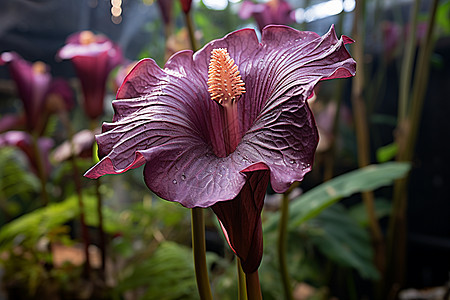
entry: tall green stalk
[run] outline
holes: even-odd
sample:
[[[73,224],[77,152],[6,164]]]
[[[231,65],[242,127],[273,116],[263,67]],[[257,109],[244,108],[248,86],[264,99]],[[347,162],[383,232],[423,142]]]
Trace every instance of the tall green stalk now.
[[[246,279],[244,271],[243,271],[240,259],[237,256],[236,259],[237,263],[238,283],[238,300],[247,300],[248,298],[246,284]]]
[[[398,137],[399,151],[397,158],[398,161],[411,161],[414,155],[416,143],[422,112],[428,80],[430,64],[429,63],[431,53],[434,47],[433,34],[437,8],[438,4],[438,0],[433,0],[431,4],[430,16],[428,20],[427,33],[421,44],[413,84],[412,92],[410,98],[406,99],[410,107],[404,108],[406,112],[403,120],[399,120],[398,126],[401,132]],[[401,286],[404,282],[406,263],[406,242],[407,220],[406,214],[408,194],[407,192],[409,178],[407,177],[395,182],[394,186],[393,205],[393,209],[388,230],[388,245],[387,254],[392,270],[388,273],[392,274],[388,284]],[[414,49],[404,49],[408,52],[414,53],[415,47],[415,42],[410,42],[407,46]],[[409,93],[410,87],[408,85],[402,93]],[[413,12],[417,14],[419,10],[413,6]],[[406,77],[411,78],[411,74],[402,74]],[[406,64],[412,64],[412,61],[405,61]],[[409,37],[415,41],[416,36]],[[412,66],[407,68],[412,72]],[[405,101],[404,99],[399,99],[400,102]],[[418,16],[410,16],[414,19]],[[399,106],[405,104],[399,103]]]
[[[258,272],[258,271],[253,272],[255,273],[246,274],[246,279],[247,291],[248,299],[253,300],[262,300],[262,296],[259,279]]]
[[[358,167],[364,167],[370,164],[370,135],[367,121],[368,117],[364,100],[363,93],[365,82],[364,60],[365,12],[365,0],[361,0],[356,3],[355,17],[353,26],[353,38],[357,41],[353,47],[353,56],[357,63],[357,75],[353,78],[352,93],[352,101],[353,111],[357,141],[358,159]],[[366,208],[372,240],[375,250],[375,263],[379,271],[383,274],[385,266],[384,255],[384,239],[378,222],[375,213],[374,196],[372,191],[362,193],[363,202]]]
[[[400,81],[399,91],[398,118],[398,123],[401,127],[407,117],[409,100],[409,95],[411,84],[412,72],[414,63],[414,59],[416,46],[416,31],[418,15],[420,0],[415,0],[413,5],[411,9],[410,20],[410,34],[407,39],[402,63]]]
[[[208,272],[205,253],[206,253],[205,238],[205,224],[204,226],[203,208],[192,208],[191,211],[192,244],[194,259],[194,264],[198,290],[201,300],[208,300],[212,298],[208,276]]]
[[[286,254],[287,238],[288,233],[287,228],[289,217],[289,210],[290,194],[292,190],[296,187],[298,183],[294,183],[283,195],[282,199],[281,208],[281,213],[279,226],[278,245],[278,253],[279,265],[285,299],[289,300],[293,300],[292,290],[287,264]]]
[[[98,219],[98,228],[99,246],[101,257],[101,264],[102,276],[104,276],[105,267],[106,263],[106,239],[104,229],[103,213],[102,211],[103,205],[103,201],[101,191],[100,193],[101,179],[99,178],[95,180],[95,187],[97,202],[96,210]],[[90,131],[94,132],[97,122],[92,119],[90,126]],[[97,163],[96,154],[93,152],[92,157],[94,164]]]
[[[45,173],[45,168],[44,163],[40,149],[38,143],[39,136],[33,132],[32,137],[32,142],[33,154],[35,158],[36,165],[37,171],[38,174],[41,187],[41,200],[42,206],[47,206],[49,202],[49,198],[47,188],[47,177]]]
[[[91,266],[89,250],[90,239],[89,234],[88,228],[86,224],[85,217],[85,210],[83,198],[82,187],[80,179],[81,174],[79,171],[77,163],[77,157],[74,150],[75,146],[73,141],[74,131],[71,124],[66,112],[59,112],[59,118],[66,128],[67,133],[70,146],[70,160],[72,167],[72,174],[75,186],[75,190],[77,195],[79,211],[79,218],[81,229],[81,234],[84,248],[85,262],[83,272],[85,277],[88,278],[91,271]]]

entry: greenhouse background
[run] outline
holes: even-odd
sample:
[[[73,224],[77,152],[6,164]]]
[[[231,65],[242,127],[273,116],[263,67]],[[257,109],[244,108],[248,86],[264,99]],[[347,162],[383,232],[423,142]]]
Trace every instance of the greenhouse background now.
[[[260,293],[264,299],[450,299],[450,150],[448,117],[450,106],[450,0],[273,0],[269,1],[209,0],[180,1],[176,0],[50,0],[44,1],[0,0],[0,299],[206,299],[199,284],[191,237],[191,209],[162,199],[149,189],[141,166],[117,175],[107,175],[95,180],[83,176],[101,159],[108,155],[93,136],[122,117],[123,110],[113,101],[131,93],[126,83],[136,79],[138,67],[131,71],[139,60],[150,57],[165,72],[164,65],[176,52],[188,49],[198,50],[212,41],[244,28],[252,28],[261,41],[264,25],[283,25],[325,36],[333,27],[338,39],[343,35],[355,41],[344,40],[345,47],[356,62],[356,74],[320,79],[307,101],[317,127],[319,138],[311,171],[283,193],[275,193],[272,179],[266,191],[261,217],[264,250],[259,268]],[[213,207],[202,209],[205,229],[207,276],[213,299],[254,299],[247,276],[248,295],[242,295],[235,264],[244,259],[230,245],[220,214]],[[110,45],[107,61],[85,63],[81,70],[71,49],[64,51],[76,38],[80,39],[77,45],[101,43]],[[87,103],[97,97],[100,107],[92,107]],[[40,80],[49,80],[44,91]]]

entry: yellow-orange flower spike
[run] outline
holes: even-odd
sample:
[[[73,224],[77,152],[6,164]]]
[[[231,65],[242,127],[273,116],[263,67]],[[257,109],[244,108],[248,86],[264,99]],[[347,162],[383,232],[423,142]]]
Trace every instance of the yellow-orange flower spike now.
[[[245,84],[242,80],[238,67],[225,48],[219,48],[211,50],[211,58],[209,66],[207,83],[209,87],[208,90],[211,96],[211,99],[224,106],[234,103],[236,101],[237,97],[245,93]]]
[[[94,33],[90,31],[86,30],[87,31],[82,31],[79,36],[79,40],[80,44],[84,45],[88,45],[96,41],[96,37]]]

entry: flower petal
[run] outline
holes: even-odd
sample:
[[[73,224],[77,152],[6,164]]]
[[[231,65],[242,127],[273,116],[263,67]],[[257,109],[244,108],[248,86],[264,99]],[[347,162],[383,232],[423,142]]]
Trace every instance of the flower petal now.
[[[249,273],[255,272],[258,268],[262,258],[263,242],[261,218],[261,213],[264,202],[265,195],[269,180],[269,172],[266,170],[247,173],[247,180],[238,196],[232,200],[223,202],[219,202],[213,205],[212,209],[219,219],[230,246],[240,258],[244,272]]]

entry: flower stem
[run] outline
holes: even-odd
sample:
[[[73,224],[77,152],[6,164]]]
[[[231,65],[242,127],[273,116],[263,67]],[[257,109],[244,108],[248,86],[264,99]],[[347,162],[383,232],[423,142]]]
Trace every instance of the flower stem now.
[[[279,264],[285,298],[289,300],[293,300],[290,280],[287,266],[286,257],[287,233],[287,227],[289,215],[289,196],[292,190],[296,186],[292,185],[283,195],[282,199],[281,210],[281,214],[279,227],[278,246],[278,254]]]
[[[212,299],[212,296],[209,283],[208,273],[206,261],[206,257],[205,234],[204,227],[203,208],[192,208],[191,213],[192,244],[193,251],[195,272],[200,299],[205,300]]]
[[[364,33],[365,0],[361,0],[356,2],[355,17],[353,26],[353,37],[359,42],[355,44],[354,51],[354,59],[359,62],[357,65],[357,74],[354,78],[352,89],[352,102],[357,142],[358,164],[359,167],[364,167],[370,164],[370,134],[367,122],[367,116],[366,105],[364,99],[363,91],[365,83],[364,57],[364,41],[365,31]],[[372,191],[362,192],[363,203],[366,208],[372,240],[375,250],[375,263],[379,271],[383,274],[385,269],[384,246],[384,242],[381,229],[375,214],[374,195]]]
[[[40,150],[38,142],[39,136],[38,138],[37,134],[32,134],[32,145],[35,159],[36,167],[40,182],[41,186],[41,201],[43,206],[47,206],[49,202],[49,198],[46,185],[47,181],[47,177],[45,173],[45,167],[44,162],[41,151]]]
[[[236,256],[238,277],[238,299],[241,300],[245,300],[249,299],[247,297],[246,280],[244,271],[243,271],[240,259]]]
[[[106,241],[103,222],[103,217],[102,208],[103,206],[102,195],[100,191],[101,182],[99,177],[96,181],[96,187],[95,185],[96,190],[97,204],[96,210],[98,218],[98,227],[99,247],[101,255],[101,264],[102,276],[104,276],[105,267],[106,261]],[[94,132],[97,123],[93,120],[90,125],[91,132]],[[94,163],[97,163],[96,155],[93,150],[92,157]]]
[[[262,300],[262,296],[259,279],[258,272],[258,271],[253,272],[255,273],[246,274],[246,278],[247,290],[248,299],[253,300]]]
[[[433,32],[435,24],[438,0],[433,0],[431,4],[430,16],[427,25],[427,33],[421,44],[412,89],[408,110],[408,114],[405,117],[404,122],[398,124],[401,134],[398,138],[399,150],[397,157],[397,161],[412,161],[417,139],[424,100],[429,77],[428,78],[430,66],[429,60],[434,46],[433,36]],[[396,285],[404,285],[407,224],[406,212],[407,208],[408,192],[408,177],[396,181],[394,185],[393,206],[388,231],[388,245],[387,254],[392,272],[389,284]],[[415,48],[415,43],[411,43],[407,46]],[[410,17],[417,18],[415,15]]]
[[[82,238],[84,246],[85,262],[83,272],[85,277],[88,278],[90,274],[91,268],[89,249],[90,240],[89,235],[88,228],[85,221],[85,210],[80,179],[79,178],[80,174],[77,166],[76,159],[75,155],[72,153],[71,161],[73,170],[73,176],[78,200],[79,212],[79,217],[81,229]],[[70,139],[71,144],[73,144],[71,137]]]
[[[191,49],[194,51],[197,51],[198,47],[197,42],[195,36],[195,32],[193,23],[190,16],[190,15],[189,11],[188,13],[185,13],[185,19],[186,25],[188,32],[191,45]]]
[[[81,174],[80,174],[77,163],[77,158],[75,152],[75,145],[73,139],[74,131],[68,116],[66,112],[61,112],[58,114],[61,121],[66,128],[67,133],[70,145],[70,159],[72,167],[72,174],[75,186],[78,201],[79,211],[79,219],[81,228],[81,232],[84,249],[85,259],[85,263],[83,269],[83,275],[87,278],[89,277],[91,270],[91,265],[90,261],[89,248],[90,240],[88,228],[85,221],[85,211],[83,198],[82,187],[80,179]]]

